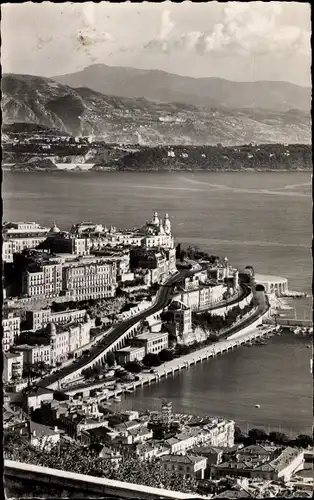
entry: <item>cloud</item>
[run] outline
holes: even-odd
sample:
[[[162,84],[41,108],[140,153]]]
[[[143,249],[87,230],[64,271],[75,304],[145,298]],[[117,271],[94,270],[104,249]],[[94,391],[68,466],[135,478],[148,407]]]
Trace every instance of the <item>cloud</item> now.
[[[179,42],[175,39],[170,40],[170,36],[176,26],[175,22],[171,18],[171,12],[166,8],[162,13],[160,29],[158,37],[150,40],[144,44],[142,48],[154,51],[159,51],[167,53],[174,49],[174,45],[178,45]]]
[[[225,5],[224,9],[224,14],[223,23],[215,25],[213,31],[204,37],[204,46],[205,52],[222,52],[226,51],[243,55],[266,54],[274,51],[278,54],[291,50],[298,50],[304,42],[301,30],[296,26],[287,25],[281,26],[280,23],[282,11],[282,5],[276,2],[265,3],[261,2],[240,3],[236,2]]]
[[[163,11],[162,15],[160,31],[159,38],[161,40],[166,40],[175,27],[175,23],[171,20],[171,12],[167,9]]]
[[[176,51],[196,52],[200,54],[215,53],[222,55],[235,55],[248,56],[272,54],[274,56],[280,57],[289,53],[309,54],[310,46],[310,36],[309,32],[301,30],[298,26],[289,24],[282,24],[282,5],[278,2],[250,2],[246,3],[238,2],[228,2],[223,9],[223,18],[221,22],[214,25],[212,29],[204,32],[196,31],[187,32],[177,36],[173,36],[173,30],[176,24],[171,20],[169,11],[163,11],[160,35],[157,39],[150,40],[144,44],[144,49],[169,53]]]

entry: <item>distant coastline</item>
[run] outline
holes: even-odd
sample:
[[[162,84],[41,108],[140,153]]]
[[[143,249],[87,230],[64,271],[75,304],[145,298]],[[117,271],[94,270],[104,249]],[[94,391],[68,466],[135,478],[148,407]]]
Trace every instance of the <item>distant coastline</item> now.
[[[290,169],[280,169],[272,168],[274,169],[267,168],[263,169],[261,168],[253,169],[255,168],[229,169],[225,168],[217,169],[210,169],[206,170],[198,168],[189,168],[175,169],[177,168],[159,169],[144,168],[138,169],[126,168],[122,170],[108,167],[99,167],[95,169],[91,168],[87,169],[81,168],[64,168],[57,167],[54,169],[49,169],[27,168],[23,167],[19,168],[14,168],[2,165],[2,171],[17,173],[32,173],[36,172],[41,173],[71,173],[75,174],[82,173],[88,173],[90,174],[102,172],[155,172],[209,172],[217,173],[221,172],[225,173],[232,172],[271,172],[275,173],[282,172],[310,172],[313,170],[309,167]]]

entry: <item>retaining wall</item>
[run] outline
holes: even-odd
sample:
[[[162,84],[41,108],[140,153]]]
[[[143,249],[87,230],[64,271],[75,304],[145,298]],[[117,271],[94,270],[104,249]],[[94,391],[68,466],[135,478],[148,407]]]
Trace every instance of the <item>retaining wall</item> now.
[[[147,500],[168,499],[188,499],[197,498],[199,499],[206,498],[199,495],[189,494],[124,482],[75,473],[17,462],[8,460],[4,460],[4,482],[17,481],[31,481],[36,484],[40,483],[48,485],[52,487],[56,486],[65,489],[76,490],[81,493],[84,491],[87,498],[95,494],[101,494],[105,497],[110,495],[116,497],[130,499],[143,499]]]

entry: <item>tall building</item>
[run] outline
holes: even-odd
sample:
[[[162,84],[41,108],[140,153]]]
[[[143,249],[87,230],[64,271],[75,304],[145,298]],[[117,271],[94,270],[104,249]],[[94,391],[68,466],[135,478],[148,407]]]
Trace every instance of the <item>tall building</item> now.
[[[51,367],[68,360],[71,353],[75,358],[81,354],[84,347],[89,345],[90,341],[90,329],[95,326],[95,322],[86,313],[83,321],[79,323],[75,322],[64,325],[57,325],[51,322],[47,326],[44,330],[36,332],[36,336],[31,337],[28,344],[20,345],[13,347],[14,352],[23,352],[24,356],[24,366],[40,362],[44,362]]]
[[[183,336],[189,334],[192,329],[192,318],[191,309],[184,304],[179,301],[173,301],[170,305],[167,313],[171,319],[176,325],[179,336]]]
[[[7,312],[3,311],[2,324],[2,348],[4,352],[9,350],[14,343],[16,339],[20,334],[20,321],[21,323],[20,317],[13,312]]]
[[[23,372],[23,353],[21,352],[14,353],[8,352],[3,352],[3,382],[10,382],[14,380],[21,379]]]
[[[70,300],[81,300],[101,298],[110,298],[115,296],[117,281],[118,268],[121,267],[121,272],[128,266],[124,259],[128,260],[128,256],[118,257],[96,256],[79,256],[66,254],[52,255],[45,251],[30,251],[14,256],[16,277],[16,282],[21,282],[21,286],[20,291],[24,296],[40,298],[45,297],[68,296]]]
[[[54,264],[51,261],[50,263],[34,265],[28,268],[22,275],[22,294],[31,297],[41,296],[50,297],[55,297],[59,295],[62,289],[62,265],[58,263]]]
[[[82,322],[86,314],[86,309],[77,309],[67,310],[60,312],[54,312],[49,308],[42,309],[30,310],[26,311],[26,317],[27,329],[35,331],[47,326],[51,322],[58,324],[65,324],[71,322]]]
[[[77,301],[90,299],[105,298],[112,298],[116,295],[117,279],[117,261],[112,259],[97,257],[80,259],[76,262],[70,262],[64,265],[62,272],[62,290],[64,294]]]
[[[32,365],[43,362],[48,366],[51,364],[51,353],[50,346],[48,342],[44,344],[40,344],[32,345],[25,344],[16,346],[15,345],[13,349],[15,353],[23,353],[23,367],[24,369]]]
[[[58,253],[65,253],[74,254],[79,256],[86,255],[90,254],[91,243],[91,239],[87,236],[82,236],[79,234],[73,234],[69,232],[63,231],[55,231],[59,228],[54,227],[48,235],[46,242],[47,247],[51,252]]]
[[[8,263],[13,262],[13,256],[15,253],[19,253],[28,248],[35,248],[46,239],[49,229],[41,226],[37,223],[33,222],[4,222],[2,230],[3,239],[2,252],[2,256],[3,262]]]

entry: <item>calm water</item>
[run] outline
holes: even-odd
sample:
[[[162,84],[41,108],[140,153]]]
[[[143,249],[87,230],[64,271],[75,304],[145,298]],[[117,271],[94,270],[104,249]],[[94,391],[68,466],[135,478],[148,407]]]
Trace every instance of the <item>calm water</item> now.
[[[240,268],[251,264],[258,273],[281,275],[288,277],[290,289],[311,292],[312,263],[311,256],[311,178],[309,173],[114,173],[61,173],[53,174],[11,173],[5,172],[3,182],[4,220],[35,220],[46,225],[52,225],[54,220],[60,228],[69,228],[75,221],[92,220],[123,227],[137,226],[150,218],[153,211],[168,212],[172,218],[173,230],[177,240],[185,244],[195,244],[212,253],[228,257],[231,263]],[[267,346],[256,348],[246,348],[204,364],[155,386],[148,388],[125,401],[126,405],[156,406],[160,397],[173,400],[175,411],[190,411],[223,415],[233,418],[242,424],[267,425],[295,432],[309,432],[312,424],[312,380],[309,368],[311,349],[306,348],[307,340],[286,336],[273,338]],[[311,317],[311,300],[297,301],[298,316]],[[262,407],[258,410],[254,407],[257,403]]]

